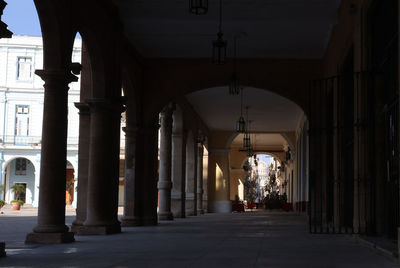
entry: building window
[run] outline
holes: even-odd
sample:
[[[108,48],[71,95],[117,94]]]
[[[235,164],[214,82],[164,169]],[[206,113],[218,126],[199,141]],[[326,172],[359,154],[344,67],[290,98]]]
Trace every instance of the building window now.
[[[17,79],[20,80],[31,80],[32,76],[32,58],[30,57],[18,57],[17,68]]]
[[[15,175],[26,175],[27,165],[27,160],[23,158],[17,158],[16,160],[15,171]]]
[[[29,114],[29,105],[17,105],[16,108],[16,113],[19,114]]]
[[[15,127],[15,136],[29,136],[29,105],[16,105]]]

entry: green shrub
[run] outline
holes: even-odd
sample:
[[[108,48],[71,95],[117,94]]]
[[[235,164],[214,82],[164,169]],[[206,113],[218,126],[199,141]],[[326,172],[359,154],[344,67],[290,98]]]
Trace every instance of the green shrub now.
[[[20,200],[13,200],[9,203],[19,203],[22,207],[24,205],[24,201]]]
[[[26,190],[25,185],[17,183],[15,183],[15,184],[11,186],[11,191],[16,194],[16,199],[20,200],[20,196],[22,193],[26,193]]]

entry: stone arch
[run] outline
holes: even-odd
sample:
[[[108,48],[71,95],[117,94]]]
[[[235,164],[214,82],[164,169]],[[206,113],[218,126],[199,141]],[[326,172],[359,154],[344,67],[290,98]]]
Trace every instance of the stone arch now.
[[[82,88],[87,92],[82,92],[86,98],[104,97],[106,89],[105,87],[106,83],[105,79],[106,75],[105,64],[103,57],[102,58],[103,53],[102,48],[95,35],[95,33],[86,27],[81,26],[79,30],[75,34],[79,33],[82,38],[82,53],[87,53],[82,59],[82,73],[86,72],[87,85]]]
[[[44,56],[43,61],[43,69],[49,69],[62,71],[68,69],[70,64],[71,58],[72,48],[74,40],[75,32],[71,23],[72,19],[69,12],[71,8],[66,3],[61,1],[39,0],[35,0],[36,11],[37,10],[42,32]]]
[[[183,133],[184,127],[184,125],[183,112],[181,108],[177,103],[175,111],[173,113],[173,128],[172,132],[175,133]]]
[[[280,60],[267,59],[261,60],[243,59],[239,61],[242,84],[246,87],[253,87],[270,91],[288,99],[294,102],[305,111],[307,111],[308,103],[308,97],[309,81],[320,77],[320,63],[316,61]],[[165,59],[165,60],[150,61],[151,76],[147,77],[146,85],[159,94],[161,103],[170,98],[174,98],[204,89],[228,85],[232,70],[230,64],[221,67],[213,65],[205,59],[193,60]],[[179,81],[175,81],[177,77],[179,77]],[[152,105],[158,105],[153,102]]]
[[[84,9],[80,10],[75,10],[79,19],[79,24],[76,28],[81,35],[85,43],[90,58],[92,78],[92,98],[106,98],[110,100],[118,100],[121,96],[121,69],[119,68],[120,58],[119,52],[121,49],[120,44],[121,34],[118,23],[110,17],[107,8],[112,8],[96,5],[91,5],[90,8],[93,9],[93,16],[89,16],[84,13]],[[105,31],[107,34],[107,38],[104,38]]]
[[[23,201],[29,204],[33,204],[35,199],[35,188],[37,176],[37,172],[40,168],[36,166],[36,160],[29,156],[24,156],[14,156],[9,159],[5,161],[5,169],[3,181],[4,183],[4,193],[5,201],[9,202],[14,199],[14,196],[12,195],[11,186],[16,183],[22,183],[26,185],[26,192],[23,196]],[[17,171],[16,166],[18,159],[25,159],[26,161],[21,169]]]
[[[224,148],[229,150],[231,145],[233,141],[240,133],[234,132],[232,132],[232,133],[227,140]],[[285,141],[287,141],[291,149],[295,148],[293,144],[287,136],[283,133],[277,133],[282,136]],[[273,153],[267,152],[265,153],[273,155]],[[276,154],[274,155],[278,158],[279,158]],[[267,134],[269,133],[264,133]],[[262,134],[261,132],[260,134]]]
[[[140,84],[140,80],[138,77],[141,75],[129,65],[125,63],[123,63],[121,71],[122,83],[122,89],[123,93],[126,103],[126,121],[127,125],[134,126],[132,125],[137,125],[139,120],[138,116],[139,116],[138,110],[141,104],[137,92],[141,89]]]
[[[15,155],[8,158],[7,156],[4,156],[5,160],[3,164],[4,166],[5,167],[6,167],[14,160],[18,158],[24,158],[30,161],[33,165],[36,171],[40,169],[39,163],[37,163],[37,158],[36,160],[35,156],[25,156],[27,155],[19,156],[15,156]]]

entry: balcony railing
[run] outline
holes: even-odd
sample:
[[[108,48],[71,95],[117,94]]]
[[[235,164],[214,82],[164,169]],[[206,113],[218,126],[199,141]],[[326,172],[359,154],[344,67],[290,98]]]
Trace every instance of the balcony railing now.
[[[5,145],[27,146],[37,146],[41,144],[41,136],[16,136],[8,135],[6,136],[0,136],[0,144]],[[78,146],[79,142],[79,137],[68,137],[67,140],[67,145],[70,146]],[[120,143],[120,147],[123,148],[125,147],[125,137],[121,137]]]
[[[7,145],[11,145],[30,146],[37,146],[41,144],[41,136],[16,136],[6,135],[8,136],[4,136],[0,137],[0,144]],[[71,146],[78,145],[79,138],[77,137],[68,137],[67,140],[67,145]]]

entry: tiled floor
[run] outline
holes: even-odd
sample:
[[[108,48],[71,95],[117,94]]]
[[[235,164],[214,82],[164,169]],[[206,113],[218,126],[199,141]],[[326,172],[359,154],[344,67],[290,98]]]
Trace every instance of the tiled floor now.
[[[308,233],[306,217],[295,214],[256,212],[225,214],[209,214],[166,222],[161,222],[159,226],[124,228],[122,234],[106,236],[76,236],[77,243],[61,245],[24,245],[23,241],[27,232],[31,230],[36,221],[34,208],[31,213],[14,215],[7,213],[0,215],[0,240],[6,241],[7,257],[0,260],[0,267],[153,267],[274,267],[380,267],[400,267],[394,260],[382,255],[362,244],[357,244],[351,236],[343,235],[313,235]],[[66,216],[69,225],[73,220],[73,216]]]

